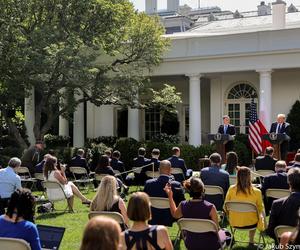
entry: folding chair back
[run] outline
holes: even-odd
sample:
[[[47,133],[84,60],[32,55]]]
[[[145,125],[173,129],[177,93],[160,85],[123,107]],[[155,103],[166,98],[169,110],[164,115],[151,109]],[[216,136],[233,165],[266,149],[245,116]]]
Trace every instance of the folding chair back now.
[[[0,237],[0,249],[18,250],[31,250],[30,244],[26,242],[27,241],[21,239],[13,238]]]
[[[200,233],[213,232],[218,233],[218,229],[216,224],[211,220],[203,219],[196,219],[186,218],[182,218],[177,221],[180,230],[184,230],[195,233]]]
[[[31,178],[31,175],[29,169],[26,167],[18,167],[20,168],[16,168],[17,175],[18,174],[23,176],[27,176],[26,175],[30,178]]]
[[[275,227],[274,231],[276,238],[278,241],[279,243],[280,241],[281,235],[286,232],[292,232],[292,233],[296,232],[297,228],[295,227],[284,225],[280,225],[276,227]]]
[[[243,213],[249,212],[253,212],[258,213],[256,205],[254,203],[248,202],[230,201],[228,201],[224,204],[227,211],[231,211]]]
[[[156,197],[150,197],[151,207],[159,209],[169,209],[170,207],[169,201],[168,198]]]
[[[268,176],[269,175],[275,173],[275,171],[271,170],[256,170],[255,172],[256,174],[261,176],[262,177]]]
[[[224,192],[222,188],[223,187],[210,185],[205,185],[205,195],[222,195],[223,199],[224,197]]]
[[[158,178],[159,176],[160,175],[158,171],[153,171],[155,172],[151,171],[146,171],[145,173],[147,177],[152,178]]]
[[[113,170],[113,171],[115,174],[115,176],[121,177],[121,172],[118,170]]]
[[[58,182],[48,181],[43,181],[42,184],[44,188],[45,188],[47,192],[47,196],[50,202],[60,201],[63,200],[67,199],[66,195],[62,187]]]
[[[289,196],[290,194],[290,190],[286,189],[267,189],[266,192],[266,197],[268,197],[272,198],[277,199]]]
[[[102,179],[106,176],[108,176],[108,174],[95,174],[95,179],[96,181],[100,181],[100,183]]]
[[[40,181],[44,181],[44,177],[43,173],[35,173],[34,175],[35,179],[39,180]]]
[[[114,220],[120,224],[125,224],[125,221],[123,217],[120,213],[116,212],[99,211],[90,211],[88,215],[89,219],[90,219],[96,216],[103,216],[108,217]]]
[[[237,181],[237,177],[235,176],[231,176],[230,174],[229,179],[230,186],[231,185],[235,185]]]
[[[139,174],[141,173],[142,169],[142,168],[137,167],[133,167],[132,169],[134,173]]]
[[[84,176],[88,177],[88,174],[86,169],[82,167],[78,167],[74,166],[75,167],[71,167],[69,168],[71,173],[72,173],[75,179],[76,179],[76,175],[75,177],[76,173],[78,175],[86,175]]]
[[[181,175],[183,180],[185,179],[184,176],[183,170],[180,168],[172,167],[171,170],[171,174],[174,175]]]

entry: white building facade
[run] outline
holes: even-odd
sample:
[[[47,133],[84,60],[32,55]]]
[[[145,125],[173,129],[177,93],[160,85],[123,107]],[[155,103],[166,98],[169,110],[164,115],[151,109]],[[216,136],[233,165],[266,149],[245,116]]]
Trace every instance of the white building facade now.
[[[268,129],[278,113],[288,113],[295,101],[300,99],[300,12],[286,13],[286,4],[279,2],[272,5],[273,14],[270,15],[211,21],[205,25],[200,25],[183,32],[166,35],[171,41],[171,49],[164,55],[162,64],[154,70],[151,80],[154,88],[161,88],[164,82],[176,86],[178,92],[182,92],[182,104],[178,105],[179,135],[182,141],[194,145],[208,143],[207,134],[216,132],[224,114],[228,114],[240,133],[248,133],[249,108],[252,95],[257,105],[259,117],[264,123]],[[131,137],[139,140],[148,139],[153,134],[159,133],[161,122],[160,113],[154,110],[148,111],[131,109],[125,110],[119,107],[110,105],[97,107],[88,102],[85,106],[81,105],[74,114],[73,138],[74,146],[83,146],[85,133],[87,138],[94,138],[100,136],[108,136]],[[68,135],[67,123],[64,119],[60,119],[60,135]],[[27,108],[28,112],[33,109]],[[152,5],[151,9],[156,9]]]

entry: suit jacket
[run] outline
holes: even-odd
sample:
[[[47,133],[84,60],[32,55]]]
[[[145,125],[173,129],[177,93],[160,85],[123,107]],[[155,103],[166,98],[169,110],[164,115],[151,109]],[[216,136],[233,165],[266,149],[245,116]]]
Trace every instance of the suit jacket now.
[[[185,161],[181,158],[178,157],[174,155],[171,157],[167,159],[170,161],[172,168],[179,168],[183,171],[184,179],[183,179],[182,175],[178,174],[180,175],[174,175],[176,181],[182,182],[185,178],[186,180],[186,175],[187,169],[185,163]]]
[[[125,170],[124,163],[121,161],[115,158],[112,158],[110,162],[111,167],[115,170],[117,170],[121,172],[124,172]]]
[[[45,160],[43,160],[35,166],[35,173],[43,173],[44,163],[45,165]]]
[[[89,169],[86,159],[78,155],[74,157],[73,157],[68,165],[68,167],[82,167],[86,169],[89,174]]]
[[[35,171],[35,167],[40,161],[40,151],[37,147],[33,146],[31,146],[26,150],[21,158],[22,164],[23,167],[27,167],[29,170],[32,176],[34,175]],[[42,158],[41,159],[42,161]]]
[[[288,135],[289,135],[290,131],[290,124],[286,122],[284,123],[283,123],[280,131],[277,132],[280,133],[284,133]],[[273,122],[275,123],[272,123],[269,133],[276,133],[278,123],[277,122]]]
[[[264,197],[264,201],[266,213],[268,214],[271,208],[272,204],[275,199],[269,198],[268,199],[265,195],[267,189],[289,189],[289,186],[287,180],[287,173],[282,171],[264,177],[261,190]]]
[[[163,189],[168,182],[172,184],[171,185],[173,192],[173,197],[176,204],[178,206],[181,201],[185,199],[184,195],[184,191],[183,188],[179,182],[172,180],[170,176],[162,175],[160,177],[146,181],[146,183],[144,187],[144,192],[148,194],[151,197],[160,197],[167,198],[167,195]],[[164,210],[160,209],[156,209],[151,207],[152,217],[151,221],[149,221],[149,223],[155,225],[159,225],[172,226],[173,221],[174,223],[174,218],[173,218],[169,209]]]
[[[159,170],[160,160],[159,160],[155,158],[151,158],[147,163],[147,164],[154,163],[154,171],[158,171]],[[148,166],[144,168],[143,168],[141,172],[145,173],[147,171],[152,171],[152,166]]]
[[[227,129],[226,134],[233,135],[235,135],[236,134],[235,127],[234,125],[230,124],[229,123]],[[224,124],[223,124],[221,125],[220,125],[218,129],[218,133],[223,134],[224,134]]]
[[[275,171],[275,165],[277,161],[273,158],[267,155],[263,156],[260,156],[256,158],[255,165],[255,169],[258,170],[271,170]]]
[[[133,160],[133,166],[136,167],[141,167],[146,165],[150,163],[150,159],[146,158],[142,156],[139,156]]]
[[[274,201],[272,205],[267,232],[267,234],[271,237],[275,239],[276,238],[274,232],[275,227],[279,225],[284,225],[295,226],[297,225],[298,217],[298,212],[300,205],[300,193],[294,192],[288,197],[282,198]]]
[[[224,200],[225,199],[227,191],[228,191],[230,185],[229,184],[229,174],[218,166],[209,166],[211,167],[203,168],[201,171],[200,177],[205,185],[211,185],[223,187],[222,188],[224,192]],[[219,195],[206,195],[204,199],[212,203],[216,206],[217,210],[222,210],[223,204],[223,198]]]

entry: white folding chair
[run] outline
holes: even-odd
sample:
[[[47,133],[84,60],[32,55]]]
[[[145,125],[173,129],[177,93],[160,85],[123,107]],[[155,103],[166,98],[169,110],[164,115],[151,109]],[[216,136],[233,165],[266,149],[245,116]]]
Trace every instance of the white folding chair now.
[[[120,213],[116,212],[100,211],[91,211],[90,213],[89,211],[88,218],[90,219],[96,216],[103,216],[108,217],[114,220],[120,224],[124,224],[125,226],[125,221],[123,216]]]
[[[280,225],[276,227],[275,226],[274,233],[275,234],[278,244],[280,241],[281,235],[286,232],[292,232],[292,233],[296,232],[297,228],[295,227],[284,225]]]
[[[173,167],[171,169],[171,175],[181,175],[183,180],[185,179],[183,171],[181,168]]]
[[[95,180],[101,182],[102,179],[106,176],[108,176],[108,174],[95,174]]]
[[[156,197],[150,197],[151,207],[159,209],[170,209],[170,206],[168,198]]]
[[[224,193],[223,188],[219,186],[209,185],[205,185],[205,195],[221,195],[222,197],[222,205],[224,201]],[[223,218],[221,220],[222,222],[223,223],[225,217],[224,214],[223,210],[219,210],[221,211],[218,211],[219,216]]]
[[[21,180],[21,183],[25,185],[26,188],[28,183],[31,184],[30,189],[31,189],[36,186],[35,185],[37,181],[34,177],[33,179],[28,168],[26,167],[20,167],[16,168],[16,173],[20,176]]]
[[[155,172],[151,171],[146,171],[145,173],[148,178],[158,178],[160,175],[158,171],[153,171]]]
[[[198,219],[186,218],[182,218],[177,221],[177,222],[179,229],[179,233],[180,231],[182,236],[183,235],[182,232],[185,231],[193,233],[206,233],[211,232],[215,233],[218,239],[218,241],[220,245],[220,249],[224,250],[224,247],[220,240],[218,232],[218,228],[214,221],[206,219]],[[176,246],[178,239],[179,235],[178,235],[175,242],[174,246]],[[185,241],[184,237],[183,238]]]
[[[17,250],[31,250],[29,243],[22,239],[12,238],[0,237],[0,249]]]
[[[237,181],[237,177],[235,176],[231,176],[230,174],[229,179],[230,186],[231,185],[235,185]]]
[[[62,187],[58,182],[48,181],[43,181],[42,184],[43,186],[46,190],[48,200],[52,203],[52,207],[54,211],[54,203],[59,201],[63,201],[66,200],[67,202],[67,207],[62,211],[67,211],[68,208],[70,212],[74,212],[73,211],[71,208],[71,206],[69,200],[66,195]]]
[[[269,198],[277,199],[289,196],[291,192],[290,191],[289,189],[267,189],[266,192],[266,197]]]
[[[260,214],[259,216],[258,210],[256,204],[250,202],[234,201],[226,201],[224,205],[228,220],[230,223],[230,211],[235,212],[241,213],[241,217],[243,213],[247,213],[252,212],[257,214],[257,218],[259,218]],[[245,229],[232,226],[229,222],[230,229],[232,234],[232,238],[229,249],[230,248],[231,249],[233,241],[236,231],[247,231],[254,230],[258,227],[256,225],[250,228]],[[260,246],[261,238],[263,239],[263,243],[265,246],[265,241],[264,236],[262,232],[260,232],[259,237],[258,247]],[[237,242],[245,243],[249,243],[250,242],[246,242],[234,240]]]
[[[90,179],[86,169],[82,167],[70,167],[70,172],[72,173],[74,180],[74,184],[79,188],[80,188],[82,184],[84,187],[84,189],[89,189],[89,183],[90,185],[93,181],[93,180],[91,177]],[[78,178],[78,176],[81,176],[81,178]]]
[[[44,177],[43,173],[35,173],[34,176],[35,179],[40,181],[44,181]]]
[[[276,172],[272,170],[255,170],[257,171],[253,171],[258,175],[259,175],[263,177],[267,176],[271,174],[274,174]]]

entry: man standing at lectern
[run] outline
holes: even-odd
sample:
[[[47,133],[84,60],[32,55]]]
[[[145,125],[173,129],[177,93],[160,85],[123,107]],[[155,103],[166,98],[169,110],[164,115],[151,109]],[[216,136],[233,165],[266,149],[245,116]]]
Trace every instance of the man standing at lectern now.
[[[270,131],[270,133],[283,134],[285,134],[289,136],[290,128],[290,124],[286,122],[285,121],[285,114],[278,114],[277,118],[277,122],[272,123]],[[281,144],[281,149],[280,147],[281,155],[281,159],[284,160],[286,159],[287,154],[289,146],[289,142],[287,141],[283,141]]]
[[[230,123],[230,117],[228,115],[224,115],[223,118],[223,124],[219,126],[218,131],[218,133],[223,134],[227,134],[233,136],[236,134],[235,126],[231,124]],[[228,141],[225,146],[225,151],[228,152],[233,150],[233,141]]]

